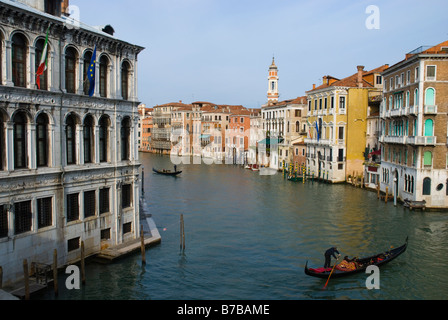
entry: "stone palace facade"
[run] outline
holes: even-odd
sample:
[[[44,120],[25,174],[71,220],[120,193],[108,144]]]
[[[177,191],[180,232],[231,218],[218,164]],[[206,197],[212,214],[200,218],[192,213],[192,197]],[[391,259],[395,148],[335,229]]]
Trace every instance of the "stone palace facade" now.
[[[97,254],[103,250],[139,238],[139,171],[138,148],[136,144],[138,132],[137,57],[143,48],[115,38],[112,27],[94,28],[73,20],[63,12],[69,1],[13,1],[5,0],[0,3],[0,51],[1,57],[0,84],[0,265],[3,269],[4,286],[23,275],[22,261],[52,264],[54,248],[58,253],[58,265],[63,266],[79,261],[81,252],[81,241],[84,242],[86,256]],[[89,97],[87,72],[96,45],[96,74],[94,95]],[[40,90],[36,84],[36,71],[44,51],[47,29],[48,33],[47,69],[40,78]]]

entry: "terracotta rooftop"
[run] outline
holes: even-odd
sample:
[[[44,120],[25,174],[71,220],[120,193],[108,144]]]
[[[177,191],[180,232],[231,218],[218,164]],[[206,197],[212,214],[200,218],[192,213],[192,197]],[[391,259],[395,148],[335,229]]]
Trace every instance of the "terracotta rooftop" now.
[[[328,78],[334,79],[337,81],[328,81],[319,86],[314,88],[311,90],[307,91],[307,93],[323,89],[330,87],[358,87],[358,71],[356,73],[348,77],[338,80],[336,78],[329,76],[325,76]],[[381,73],[389,67],[387,64],[384,65],[369,71],[362,71],[362,81],[363,87],[374,87],[374,85],[363,78],[366,76],[375,73]]]
[[[285,100],[283,101],[275,102],[269,105],[269,107],[280,106],[284,106],[290,104],[306,104],[307,102],[307,98],[306,96],[302,96],[294,99]]]
[[[448,54],[448,40],[447,40],[435,46],[421,46],[418,48],[406,54],[405,59],[402,60],[393,65],[391,68],[417,55],[422,54]]]
[[[192,105],[181,103],[183,102],[171,102],[173,103],[168,103],[160,105],[153,106],[155,107],[153,108],[168,107],[166,106],[171,107],[179,107],[190,106]]]

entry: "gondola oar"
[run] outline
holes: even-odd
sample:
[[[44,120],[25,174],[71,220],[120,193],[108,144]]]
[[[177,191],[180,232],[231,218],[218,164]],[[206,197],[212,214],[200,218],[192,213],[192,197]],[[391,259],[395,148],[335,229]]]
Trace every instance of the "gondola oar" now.
[[[328,285],[328,284],[333,273],[339,259],[340,255],[339,255],[330,274],[328,279],[323,289],[324,291]]]

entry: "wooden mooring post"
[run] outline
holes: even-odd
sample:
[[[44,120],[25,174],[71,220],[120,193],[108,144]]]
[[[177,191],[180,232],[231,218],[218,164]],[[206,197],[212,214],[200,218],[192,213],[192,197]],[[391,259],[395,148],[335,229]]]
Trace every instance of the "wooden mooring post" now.
[[[58,294],[58,274],[57,257],[57,249],[54,249],[53,256],[53,278],[54,290],[56,297]]]
[[[184,219],[183,214],[181,214],[180,219],[180,248],[181,250],[185,250],[185,234],[184,223]]]
[[[141,249],[142,261],[142,265],[145,265],[146,263],[145,245],[144,238],[144,232],[143,225],[141,225],[140,233],[141,243]]]
[[[25,289],[25,300],[29,300],[30,298],[30,291],[29,276],[29,272],[28,263],[26,259],[23,262],[24,279]]]
[[[390,188],[386,187],[385,202],[386,204],[388,201],[388,197],[389,189]]]

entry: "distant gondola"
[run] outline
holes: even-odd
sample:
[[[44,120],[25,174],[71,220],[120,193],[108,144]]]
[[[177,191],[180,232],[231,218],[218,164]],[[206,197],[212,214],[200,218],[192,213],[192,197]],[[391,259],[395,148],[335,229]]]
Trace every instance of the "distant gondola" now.
[[[406,251],[408,242],[408,239],[406,239],[406,243],[400,247],[372,256],[359,259],[356,261],[359,265],[355,270],[347,271],[340,270],[335,268],[331,277],[336,278],[347,276],[361,272],[365,271],[369,266],[374,265],[379,267],[393,260]],[[333,267],[324,270],[323,268],[316,269],[308,268],[308,260],[305,267],[305,274],[315,277],[327,279],[329,277]]]
[[[162,170],[158,170],[154,168],[153,167],[153,171],[156,173],[164,175],[175,176],[176,176],[183,172],[181,171],[173,171],[164,169]]]

